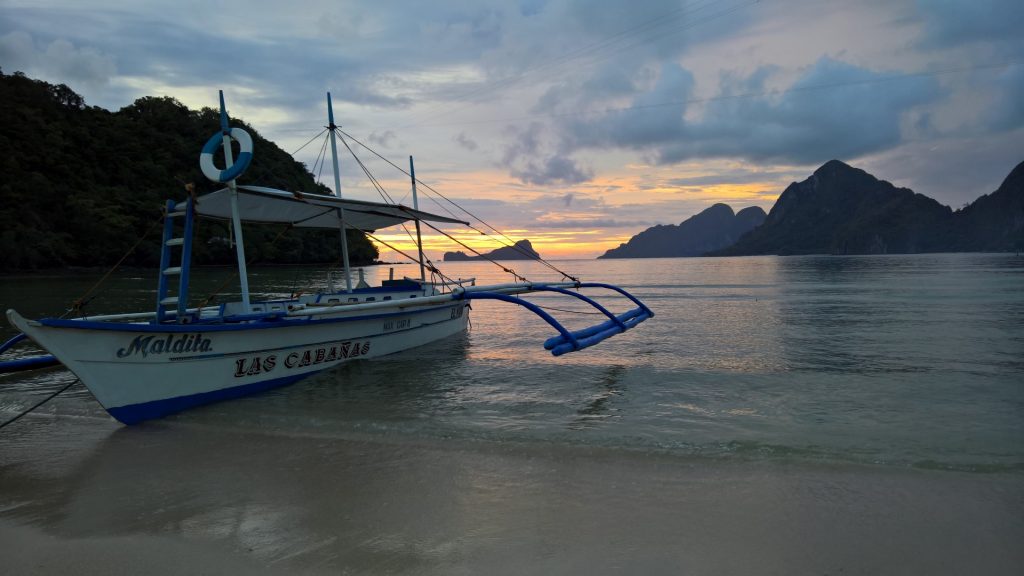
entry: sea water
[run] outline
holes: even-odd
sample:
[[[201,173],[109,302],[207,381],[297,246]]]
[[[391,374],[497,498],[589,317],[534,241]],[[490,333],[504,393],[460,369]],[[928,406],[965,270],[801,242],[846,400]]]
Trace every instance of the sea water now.
[[[653,309],[656,317],[591,349],[554,358],[541,345],[555,330],[523,307],[492,301],[473,301],[469,334],[389,357],[351,363],[291,386],[242,400],[209,406],[171,417],[176,420],[301,429],[352,431],[401,437],[459,438],[614,447],[714,458],[800,458],[973,471],[1024,470],[1024,259],[1013,255],[943,254],[933,255],[832,256],[557,261],[555,266],[582,279],[619,284]],[[0,304],[29,316],[59,315],[97,279],[91,274],[5,276],[0,287]],[[88,307],[93,313],[148,309],[155,298],[155,273],[130,271],[108,280]],[[10,415],[74,378],[68,371],[58,369],[4,376],[0,382],[0,413]],[[255,269],[250,280],[254,291],[275,296],[324,287],[326,276],[310,268]],[[555,294],[526,295],[574,330],[605,319],[581,301]],[[81,386],[59,398],[41,412],[106,418]],[[510,280],[488,263],[448,263],[444,268],[449,277],[476,277],[478,284]],[[232,274],[228,269],[200,269],[192,300],[202,300]],[[536,263],[518,262],[508,264],[531,280],[558,280],[557,275]],[[611,292],[587,290],[612,311],[623,312],[634,305]],[[375,282],[387,277],[389,267],[368,267],[366,277]],[[397,276],[416,274],[415,266],[397,266]],[[0,338],[15,334],[5,325]]]
[[[665,259],[555,262],[556,267],[585,280],[619,284],[643,300],[656,316],[592,348],[555,358],[541,346],[555,330],[522,306],[474,300],[468,333],[392,356],[350,363],[281,389],[195,409],[130,428],[111,420],[80,384],[0,433],[0,549],[12,571],[165,572],[440,574],[638,573],[757,574],[1020,574],[1024,561],[1024,259],[1009,253]],[[0,277],[0,308],[15,308],[27,317],[58,316],[85,293],[90,314],[152,309],[156,271],[119,271],[92,293],[100,273],[64,272]],[[0,376],[0,419],[7,419],[75,378],[59,368]],[[249,276],[254,293],[278,296],[324,288],[327,276],[312,268],[255,268]],[[574,330],[605,320],[587,305],[563,295],[525,295]],[[223,297],[238,297],[228,268],[194,269],[193,306],[226,285]],[[443,265],[446,274],[487,283],[511,280],[486,262]],[[560,280],[558,274],[534,262],[506,263],[530,280]],[[598,300],[617,313],[634,305],[609,292]],[[389,266],[365,268],[371,284],[390,276]],[[395,278],[419,273],[415,266],[393,266]]]

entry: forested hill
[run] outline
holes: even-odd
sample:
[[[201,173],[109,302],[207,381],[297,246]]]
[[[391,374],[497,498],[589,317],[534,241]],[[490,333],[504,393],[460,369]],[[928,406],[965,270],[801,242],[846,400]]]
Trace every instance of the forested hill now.
[[[805,254],[861,254],[984,251],[1018,251],[1024,248],[1024,162],[1014,168],[998,190],[955,212],[931,198],[878,179],[866,172],[833,159],[823,165],[804,181],[791,184],[778,199],[763,224],[743,236],[736,244],[712,255]]]
[[[0,270],[38,269],[72,266],[110,266],[159,218],[166,199],[183,200],[187,183],[194,183],[198,194],[214,190],[219,186],[203,177],[197,162],[202,144],[219,128],[218,112],[212,108],[192,111],[171,97],[145,97],[116,112],[89,106],[67,85],[56,85],[0,71],[0,222]],[[280,226],[246,226],[247,259],[260,263],[335,262],[340,250],[337,231],[290,231],[279,238]],[[239,182],[300,191],[326,191],[301,164],[241,120],[233,119],[231,125],[244,127],[253,137],[255,154],[251,165]],[[229,236],[227,224],[205,220],[197,226],[193,254],[195,264],[232,263],[235,252],[224,239]],[[126,265],[157,267],[159,260],[160,226],[156,226],[128,259]],[[377,258],[377,249],[360,233],[349,231],[350,256],[354,265],[368,264]]]
[[[732,207],[725,204],[717,203],[677,225],[658,225],[647,229],[632,237],[628,242],[606,252],[598,259],[623,258],[643,258],[699,256],[731,245],[745,233],[762,224],[766,216],[765,212],[759,206],[747,207],[734,214]]]
[[[533,249],[532,244],[527,238],[516,242],[513,246],[504,246],[479,256],[470,256],[461,251],[449,252],[445,252],[442,259],[447,262],[452,261],[491,260],[541,260],[540,255]]]

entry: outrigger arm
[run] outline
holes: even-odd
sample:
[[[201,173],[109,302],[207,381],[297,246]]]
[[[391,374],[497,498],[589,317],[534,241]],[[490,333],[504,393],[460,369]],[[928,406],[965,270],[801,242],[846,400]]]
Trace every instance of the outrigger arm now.
[[[623,289],[613,285],[600,283],[573,283],[569,285],[576,288],[602,288],[616,291],[634,302],[638,307],[616,316],[594,300],[577,292],[571,291],[561,286],[539,284],[531,286],[530,291],[551,291],[575,297],[589,304],[609,318],[605,322],[573,332],[568,331],[564,326],[542,308],[531,302],[500,292],[467,290],[456,295],[456,299],[492,299],[519,305],[533,312],[557,330],[560,334],[545,341],[544,348],[551,351],[552,355],[557,356],[587,348],[615,335],[623,332],[654,316],[653,312],[639,300]]]
[[[0,361],[0,374],[14,372],[30,370],[56,365],[61,363],[52,355],[44,355],[20,358],[4,361]],[[23,333],[20,333],[0,345],[0,355],[21,342],[26,340],[27,336]]]

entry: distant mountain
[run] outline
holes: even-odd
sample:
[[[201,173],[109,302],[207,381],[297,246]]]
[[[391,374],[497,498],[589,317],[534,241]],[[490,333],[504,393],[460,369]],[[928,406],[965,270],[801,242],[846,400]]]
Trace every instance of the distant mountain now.
[[[964,209],[956,212],[928,197],[905,188],[898,188],[867,173],[837,160],[831,160],[802,182],[791,184],[781,195],[761,226],[744,235],[736,244],[712,254],[716,255],[797,254],[859,254],[904,253],[980,250],[997,251],[1020,249],[1024,242],[1024,163],[1017,166],[999,189],[992,194],[983,196]]]
[[[628,242],[606,252],[598,259],[623,258],[677,257],[697,256],[732,245],[745,233],[761,224],[766,218],[765,212],[758,206],[746,208],[735,214],[729,205],[718,203],[697,214],[677,225],[658,225],[647,229],[631,238]]]
[[[541,259],[540,255],[534,250],[529,240],[520,240],[512,246],[504,247],[496,249],[481,256],[470,256],[461,251],[451,252],[444,252],[443,261],[465,261],[482,260],[486,258],[492,260],[537,260]]]
[[[952,248],[958,251],[1017,251],[1024,250],[1024,161],[1015,167],[996,191],[980,197],[969,205],[955,213],[955,238]]]

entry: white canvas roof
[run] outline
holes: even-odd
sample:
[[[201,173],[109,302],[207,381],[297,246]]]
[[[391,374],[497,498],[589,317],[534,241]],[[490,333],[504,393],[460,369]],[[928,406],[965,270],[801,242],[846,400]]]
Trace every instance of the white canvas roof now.
[[[296,227],[337,229],[339,225],[338,212],[343,208],[346,227],[366,231],[372,231],[416,219],[436,222],[469,224],[460,220],[416,210],[406,206],[346,199],[320,194],[294,193],[270,188],[251,186],[237,186],[240,219],[247,222],[270,223],[289,223]],[[228,188],[219,190],[196,198],[196,212],[198,216],[219,219],[231,219],[230,192]],[[183,209],[185,202],[178,202],[176,209]]]

